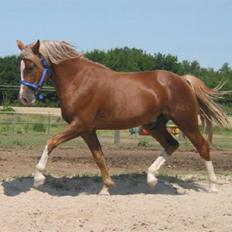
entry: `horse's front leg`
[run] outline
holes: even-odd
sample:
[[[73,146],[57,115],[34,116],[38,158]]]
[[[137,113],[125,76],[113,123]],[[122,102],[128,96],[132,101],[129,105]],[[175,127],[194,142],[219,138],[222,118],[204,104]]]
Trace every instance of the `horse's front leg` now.
[[[48,156],[52,151],[52,150],[60,144],[66,141],[70,140],[79,136],[81,132],[81,126],[76,123],[72,123],[62,132],[49,139],[46,146],[38,163],[36,166],[36,170],[34,176],[34,187],[38,187],[43,184],[44,184],[45,180],[43,173],[46,167]]]
[[[105,161],[104,154],[102,151],[101,146],[98,139],[95,131],[92,132],[84,136],[83,137],[83,138],[87,144],[95,160],[95,161],[99,168],[101,172],[103,179],[103,185],[102,189],[99,194],[102,195],[109,195],[109,188],[114,185],[114,183],[111,178],[107,169]]]

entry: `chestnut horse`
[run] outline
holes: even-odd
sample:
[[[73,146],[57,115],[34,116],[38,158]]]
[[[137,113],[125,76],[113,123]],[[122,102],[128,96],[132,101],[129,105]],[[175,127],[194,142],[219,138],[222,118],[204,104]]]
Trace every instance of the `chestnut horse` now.
[[[100,194],[109,194],[109,188],[114,184],[108,172],[101,146],[96,134],[96,130],[101,129],[126,129],[142,125],[162,146],[164,149],[162,153],[148,169],[147,176],[147,181],[149,185],[153,187],[157,182],[156,176],[160,167],[164,164],[167,158],[178,148],[179,144],[170,134],[166,128],[166,124],[169,119],[173,120],[177,125],[190,140],[204,160],[208,174],[210,191],[217,192],[216,181],[216,177],[210,156],[208,143],[201,134],[198,127],[198,112],[204,117],[215,119],[207,110],[200,111],[198,99],[193,87],[183,78],[173,73],[160,70],[145,72],[116,72],[100,64],[92,62],[76,51],[74,47],[68,43],[63,41],[38,41],[26,46],[22,41],[16,41],[21,52],[22,59],[21,64],[21,76],[20,99],[23,104],[28,105],[33,105],[36,100],[36,95],[40,93],[43,83],[46,78],[50,78],[54,83],[61,105],[62,116],[68,124],[67,128],[62,132],[49,139],[41,157],[36,167],[34,179],[34,186],[36,187],[44,183],[45,179],[43,173],[45,169],[48,157],[52,150],[60,144],[64,142],[75,138],[81,136],[88,146],[101,172],[103,179],[103,186]],[[228,121],[226,116],[220,120]]]

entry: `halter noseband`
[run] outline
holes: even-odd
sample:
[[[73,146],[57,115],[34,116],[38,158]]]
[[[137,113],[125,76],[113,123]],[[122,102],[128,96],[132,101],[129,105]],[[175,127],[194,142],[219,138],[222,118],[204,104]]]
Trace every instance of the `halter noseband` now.
[[[41,55],[40,61],[41,61],[43,68],[44,68],[40,79],[38,84],[37,84],[23,80],[20,80],[20,84],[30,88],[35,92],[37,93],[39,100],[43,101],[45,97],[41,91],[43,85],[45,81],[46,77],[47,74],[51,74],[51,69],[50,69],[48,61]]]

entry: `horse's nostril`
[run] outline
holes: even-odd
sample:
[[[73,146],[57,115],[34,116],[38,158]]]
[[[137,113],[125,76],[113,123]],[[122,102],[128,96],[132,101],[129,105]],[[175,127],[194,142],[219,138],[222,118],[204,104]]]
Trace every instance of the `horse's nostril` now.
[[[27,98],[23,97],[22,99],[24,103],[28,104],[28,102]]]

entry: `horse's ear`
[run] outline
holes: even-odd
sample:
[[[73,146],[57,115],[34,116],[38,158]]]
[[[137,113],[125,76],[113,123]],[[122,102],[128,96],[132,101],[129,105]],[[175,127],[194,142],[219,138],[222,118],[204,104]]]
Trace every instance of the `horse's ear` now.
[[[34,54],[39,54],[40,42],[38,39],[37,42],[33,45],[32,50]]]
[[[17,45],[20,50],[23,50],[25,47],[24,43],[22,41],[18,40],[16,41],[17,43]]]

